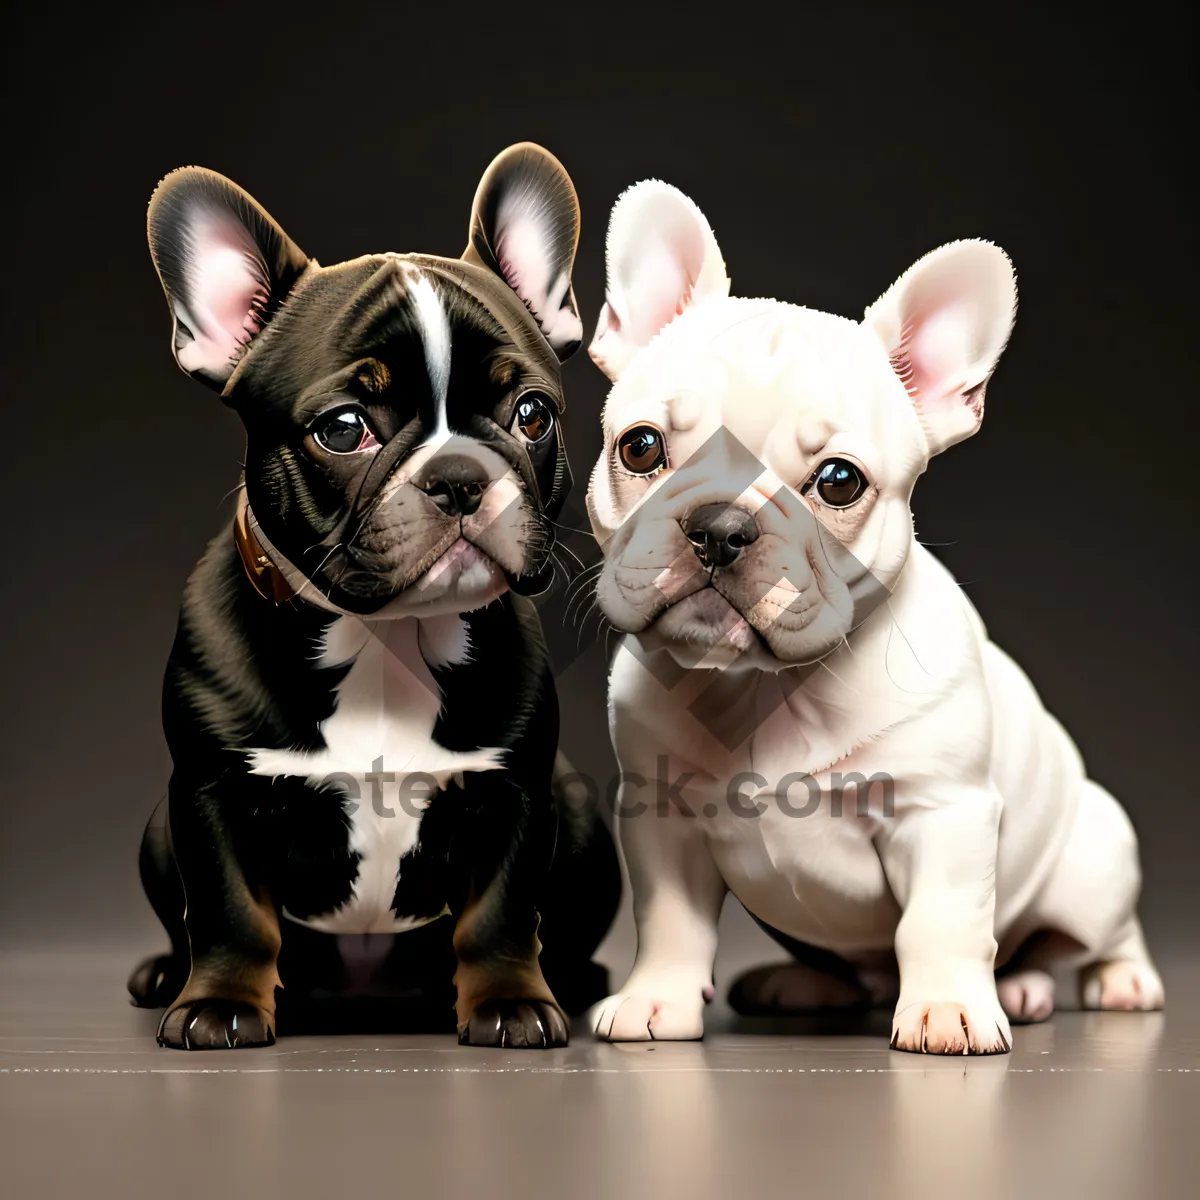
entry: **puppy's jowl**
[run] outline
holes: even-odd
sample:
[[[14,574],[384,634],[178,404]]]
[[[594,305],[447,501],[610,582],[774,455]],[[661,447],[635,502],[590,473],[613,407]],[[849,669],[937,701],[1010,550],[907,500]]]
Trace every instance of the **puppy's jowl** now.
[[[142,963],[129,982],[136,1003],[169,1006],[158,1033],[162,1045],[198,1049],[272,1042],[277,988],[337,991],[346,969],[338,949],[371,941],[378,975],[399,992],[456,1007],[460,1040],[473,1044],[562,1046],[569,1028],[547,980],[575,1007],[607,991],[590,959],[616,907],[615,857],[603,828],[559,807],[552,788],[558,733],[557,700],[532,596],[549,582],[555,517],[571,484],[560,427],[563,405],[560,364],[582,340],[570,278],[578,235],[577,197],[559,162],[527,143],[498,156],[479,185],[462,258],[382,253],[324,268],[306,256],[247,194],[219,175],[190,167],[167,177],[149,209],[150,246],[174,319],[174,353],[181,368],[219,392],[246,425],[245,475],[235,522],[216,537],[188,583],[164,689],[164,724],[174,764],[168,796],[149,823],[140,858],[145,889],[172,939],[171,954]]]
[[[670,187],[651,181],[629,190],[614,208],[608,239],[608,297],[590,353],[615,381],[604,414],[605,448],[588,490],[589,514],[606,556],[597,596],[610,621],[627,633],[611,675],[611,728],[623,775],[653,779],[665,754],[671,778],[689,776],[681,805],[665,818],[654,812],[619,822],[634,893],[639,952],[626,985],[593,1010],[596,1033],[610,1039],[698,1038],[712,987],[718,913],[729,890],[797,959],[743,976],[730,998],[743,1011],[780,1012],[895,999],[892,1045],[910,1051],[992,1053],[1011,1047],[1010,1020],[1043,1020],[1054,1007],[1050,960],[1064,954],[1080,969],[1083,1004],[1102,1009],[1158,1009],[1164,997],[1135,913],[1140,880],[1135,836],[1120,805],[1084,772],[1077,750],[1018,667],[994,644],[956,582],[914,538],[909,494],[933,456],[979,429],[986,385],[1011,331],[1017,297],[1011,263],[997,247],[973,240],[946,245],[918,262],[857,322],[767,299],[732,299],[721,252],[695,204]],[[880,806],[881,787],[831,812],[833,773],[890,782],[890,812]],[[790,816],[809,795],[786,794],[782,780],[815,779],[825,802],[801,821]],[[728,783],[744,780],[737,812],[725,802]]]

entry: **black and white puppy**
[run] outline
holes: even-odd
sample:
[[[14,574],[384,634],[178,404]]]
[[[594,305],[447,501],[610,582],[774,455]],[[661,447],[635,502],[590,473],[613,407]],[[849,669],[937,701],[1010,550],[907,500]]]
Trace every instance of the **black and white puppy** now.
[[[164,725],[174,765],[168,794],[149,824],[140,855],[143,884],[172,941],[171,954],[142,963],[128,985],[137,1004],[168,1007],[157,1034],[160,1045],[198,1050],[272,1043],[278,986],[309,983],[310,969],[287,970],[289,947],[330,948],[344,935],[397,934],[436,922],[415,974],[442,971],[447,994],[452,976],[460,1042],[541,1048],[566,1044],[569,1027],[542,970],[566,990],[604,987],[591,958],[615,911],[620,874],[604,827],[554,798],[558,707],[540,624],[529,597],[551,579],[554,523],[571,482],[560,426],[563,404],[560,364],[582,341],[570,276],[580,227],[576,192],[560,163],[539,146],[517,144],[493,161],[476,192],[467,248],[460,259],[387,252],[325,267],[308,258],[253,199],[219,174],[189,167],[168,175],[149,202],[149,246],[174,318],[174,354],[181,369],[215,389],[243,420],[248,440],[237,518],[214,539],[189,581],[164,686]]]

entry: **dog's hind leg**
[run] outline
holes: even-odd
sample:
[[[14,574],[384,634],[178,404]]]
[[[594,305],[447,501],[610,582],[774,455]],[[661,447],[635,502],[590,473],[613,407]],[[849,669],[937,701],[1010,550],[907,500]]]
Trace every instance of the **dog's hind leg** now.
[[[749,970],[737,978],[731,986],[728,997],[730,1007],[737,1013],[747,1016],[777,1016],[865,1008],[871,1003],[866,990],[850,982],[800,962],[767,965]]]
[[[138,964],[130,976],[127,985],[133,1003],[140,1007],[155,1008],[168,1006],[181,991],[187,980],[190,964],[187,936],[183,921],[185,904],[182,886],[171,847],[167,815],[167,801],[165,796],[155,808],[145,828],[139,854],[139,872],[146,896],[171,940],[170,953],[149,957]]]
[[[1116,800],[1094,781],[1084,779],[1072,831],[1049,880],[1035,900],[1032,917],[1039,927],[1064,933],[1077,944],[1075,953],[1063,957],[1080,968],[1081,1000],[1085,1008],[1124,1010],[1151,1010],[1163,1008],[1164,988],[1147,950],[1136,912],[1141,880],[1136,837],[1131,822]]]
[[[1083,1008],[1092,1009],[1130,1011],[1152,1011],[1164,1008],[1165,996],[1162,981],[1150,958],[1138,918],[1132,915],[1098,961],[1088,965],[1081,971],[1080,986]]]
[[[898,993],[898,975],[893,956],[887,955],[876,969],[867,969],[830,952],[797,940],[750,914],[757,925],[790,954],[794,961],[767,965],[749,970],[738,977],[729,988],[728,1001],[735,1012],[747,1016],[781,1016],[832,1011],[864,1010],[873,1006],[893,1003]]]

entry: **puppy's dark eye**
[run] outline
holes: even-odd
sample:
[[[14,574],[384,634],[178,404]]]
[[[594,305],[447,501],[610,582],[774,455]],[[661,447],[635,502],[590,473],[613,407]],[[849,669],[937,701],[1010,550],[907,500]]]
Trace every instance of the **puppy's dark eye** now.
[[[860,469],[848,460],[833,458],[822,464],[810,484],[820,501],[828,507],[839,509],[850,507],[862,497],[868,488],[868,482]]]
[[[667,458],[664,434],[652,425],[638,425],[630,428],[619,437],[617,445],[618,456],[623,468],[636,475],[652,475],[667,466]]]
[[[545,439],[553,429],[555,417],[551,403],[540,394],[531,392],[524,395],[519,399],[516,405],[511,429],[517,431],[528,443],[538,443]]]
[[[364,416],[354,409],[344,409],[323,418],[312,431],[314,439],[324,450],[336,454],[348,454],[369,449],[378,445],[373,433]]]

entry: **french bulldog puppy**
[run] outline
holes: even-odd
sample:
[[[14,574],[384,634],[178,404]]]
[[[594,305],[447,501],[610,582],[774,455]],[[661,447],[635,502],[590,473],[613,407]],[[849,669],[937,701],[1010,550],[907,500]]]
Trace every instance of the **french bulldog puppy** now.
[[[730,1001],[742,1011],[781,1012],[894,999],[893,1048],[943,1054],[1007,1052],[1011,1021],[1044,1020],[1054,1007],[1049,962],[1065,953],[1081,970],[1083,1004],[1100,1009],[1159,1009],[1164,996],[1135,912],[1140,876],[1134,831],[1117,801],[1086,775],[1076,748],[1015,663],[989,640],[978,615],[950,575],[914,537],[909,495],[931,458],[980,428],[986,386],[1011,331],[1016,305],[1015,275],[1003,251],[983,241],[955,241],[922,258],[856,321],[768,299],[733,299],[719,245],[701,211],[676,189],[652,180],[626,191],[613,210],[607,245],[607,296],[590,354],[614,381],[603,416],[605,448],[591,478],[587,508],[606,560],[597,585],[600,608],[625,637],[611,672],[610,726],[622,773],[619,829],[633,890],[638,939],[637,961],[624,987],[592,1010],[595,1033],[607,1040],[698,1039],[712,990],[718,914],[728,890],[797,960],[752,972],[736,983]]]
[[[555,800],[558,707],[533,595],[551,580],[554,522],[571,482],[561,429],[564,402],[560,366],[583,338],[570,278],[580,225],[575,191],[561,164],[541,147],[521,143],[500,154],[479,183],[462,258],[384,252],[325,267],[308,257],[249,195],[215,172],[189,167],[167,176],[152,197],[148,216],[149,246],[171,311],[176,362],[240,414],[248,437],[237,519],[216,536],[188,583],[164,686],[164,726],[174,764],[168,795],[149,823],[140,855],[145,890],[171,938],[171,953],[142,963],[128,984],[136,1004],[168,1007],[157,1034],[161,1046],[198,1050],[272,1043],[282,955],[297,965],[281,982],[305,986],[320,974],[304,964],[337,959],[338,940],[397,934],[426,948],[405,984],[454,996],[460,1042],[544,1048],[567,1044],[568,1024],[539,963],[539,909],[546,970],[574,989],[597,974],[590,957],[614,914],[620,878],[604,828]],[[433,923],[439,931],[423,939],[410,931]]]

